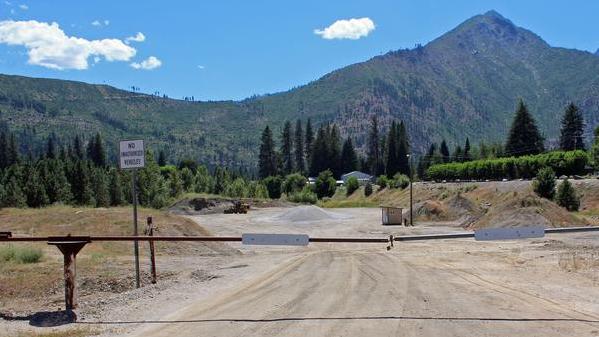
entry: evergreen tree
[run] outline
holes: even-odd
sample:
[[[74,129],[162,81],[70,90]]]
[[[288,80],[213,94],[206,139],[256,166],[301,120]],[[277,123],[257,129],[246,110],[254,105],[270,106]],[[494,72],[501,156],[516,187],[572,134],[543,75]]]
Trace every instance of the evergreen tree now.
[[[95,204],[92,190],[89,166],[86,161],[82,160],[78,160],[73,167],[73,171],[70,183],[73,197],[73,201],[78,205],[91,205]]]
[[[574,103],[570,103],[565,110],[564,115],[561,121],[560,142],[560,149],[564,151],[570,151],[578,149],[584,150],[584,122],[582,114]]]
[[[261,141],[260,151],[259,156],[259,178],[265,178],[269,176],[274,176],[278,174],[277,165],[277,156],[275,152],[275,145],[272,137],[272,133],[269,127],[270,126],[266,126],[262,134]]]
[[[398,156],[397,154],[398,162],[398,171],[405,175],[410,175],[410,164],[408,154],[410,154],[410,146],[409,139],[405,125],[402,120],[399,125],[398,132]]]
[[[304,137],[305,145],[305,158],[307,163],[311,163],[312,154],[312,150],[314,139],[314,135],[312,126],[311,121],[309,118],[306,125],[305,138]]]
[[[8,162],[7,158],[8,150],[8,142],[5,131],[0,131],[0,169],[4,169],[8,167]]]
[[[161,168],[162,167],[167,165],[166,156],[164,149],[159,151],[158,164]]]
[[[395,175],[399,171],[398,148],[398,129],[397,125],[394,120],[390,127],[389,132],[387,138],[387,146],[386,169],[386,175],[391,177]]]
[[[21,187],[21,183],[16,176],[11,176],[4,185],[5,187],[5,191],[4,198],[2,202],[2,207],[13,207],[22,208],[27,206],[27,199]]]
[[[358,158],[351,139],[352,138],[348,137],[343,144],[341,156],[341,167],[344,173],[347,173],[358,170]]]
[[[599,169],[599,126],[594,129],[594,141],[591,150],[591,157],[592,163],[595,168],[595,169]]]
[[[152,152],[146,149],[145,167],[138,170],[137,189],[139,203],[142,205],[157,208],[162,208],[168,203],[168,195],[169,194],[167,185],[161,173],[160,168],[155,160]]]
[[[110,200],[109,185],[107,180],[105,168],[99,167],[97,168],[91,168],[92,176],[92,188],[94,192],[95,207],[106,207],[110,206]]]
[[[575,191],[571,183],[566,178],[559,186],[557,190],[556,199],[557,204],[565,208],[569,211],[578,211],[580,204],[580,200]]]
[[[310,176],[317,176],[321,172],[328,169],[328,156],[327,133],[324,127],[321,126],[318,130],[316,137],[313,143],[310,167]]]
[[[83,146],[81,139],[79,136],[80,135],[76,135],[73,141],[73,154],[75,159],[80,159],[78,160],[84,159],[84,155]]]
[[[54,140],[54,136],[52,135],[50,135],[47,140],[46,154],[46,158],[51,159],[55,159],[56,157],[56,152]]]
[[[58,202],[67,204],[72,200],[71,187],[67,179],[65,171],[65,162],[54,158],[54,160],[41,160],[37,165],[42,180],[46,189],[46,193],[50,204]]]
[[[200,165],[197,169],[194,179],[194,186],[195,192],[200,193],[211,193],[214,188],[214,180],[205,166]]]
[[[25,171],[26,173],[25,177],[26,177],[24,186],[23,191],[25,195],[27,206],[37,208],[47,205],[49,202],[43,182],[39,175],[37,169],[32,165],[27,165]]]
[[[457,145],[455,149],[454,148],[454,152],[452,155],[452,161],[459,162],[463,162],[464,160],[464,152],[461,147],[462,146]]]
[[[440,154],[444,163],[446,163],[450,161],[450,156],[449,149],[445,140],[443,139],[440,145]]]
[[[118,206],[123,204],[125,200],[123,193],[122,183],[121,180],[121,176],[118,170],[114,168],[112,168],[109,173],[109,184],[110,206]]]
[[[103,142],[100,133],[97,133],[95,137],[91,139],[88,145],[87,151],[88,155],[88,159],[91,160],[94,165],[98,167],[105,167],[107,163],[106,160],[106,154],[104,148]]]
[[[330,131],[327,142],[328,146],[328,163],[327,168],[331,169],[333,173],[334,177],[338,178],[342,175],[341,160],[341,144],[340,133],[338,128],[334,123],[330,129]]]
[[[549,167],[544,167],[539,170],[535,179],[533,182],[533,189],[536,194],[541,197],[551,200],[553,199],[555,192],[555,172]]]
[[[168,182],[169,184],[170,196],[175,198],[182,194],[183,190],[183,184],[178,170],[172,170],[169,177]]]
[[[11,133],[9,137],[8,147],[6,157],[6,161],[7,167],[20,162],[18,147],[15,136]]]
[[[544,151],[544,140],[539,131],[533,118],[530,114],[523,100],[519,100],[518,106],[509,134],[506,144],[505,149],[506,154],[512,156],[520,156],[540,153]]]
[[[230,182],[231,178],[230,174],[226,168],[225,169],[219,166],[215,168],[214,177],[214,181],[215,179],[213,193],[218,194],[222,194],[224,191],[226,187]]]
[[[185,192],[190,192],[193,190],[194,178],[193,172],[188,168],[186,167],[181,170],[181,179],[184,193]]]
[[[292,138],[291,123],[287,120],[284,125],[281,137],[281,148],[280,152],[282,157],[282,166],[284,174],[289,174],[294,171],[294,167],[293,163],[294,159],[293,154],[293,143]]]
[[[381,157],[380,134],[379,136],[378,121],[376,115],[374,115],[371,120],[370,129],[368,136],[367,151],[367,158],[369,165],[369,172],[374,175],[378,175],[382,174],[384,169],[383,164]]]
[[[306,170],[305,163],[304,138],[302,125],[301,120],[298,119],[296,122],[294,143],[295,147],[295,167],[297,172],[304,173]]]
[[[471,148],[470,142],[468,136],[466,139],[464,148],[463,153],[463,161],[472,161]]]

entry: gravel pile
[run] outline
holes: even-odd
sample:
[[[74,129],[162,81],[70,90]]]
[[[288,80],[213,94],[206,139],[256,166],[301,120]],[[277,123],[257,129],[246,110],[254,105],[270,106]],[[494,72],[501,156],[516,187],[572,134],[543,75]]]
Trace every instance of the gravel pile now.
[[[301,206],[295,207],[275,217],[275,220],[297,223],[298,222],[320,221],[325,220],[329,220],[342,219],[346,218],[346,216],[332,212],[326,211],[319,207],[311,205],[312,206]]]

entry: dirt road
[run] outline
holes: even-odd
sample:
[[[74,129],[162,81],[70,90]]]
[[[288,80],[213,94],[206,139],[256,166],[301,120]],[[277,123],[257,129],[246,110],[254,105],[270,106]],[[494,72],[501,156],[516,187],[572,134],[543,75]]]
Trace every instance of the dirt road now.
[[[596,279],[571,270],[565,270],[563,261],[570,258],[561,244],[557,247],[554,240],[479,243],[468,240],[403,244],[388,252],[379,245],[341,246],[323,244],[295,250],[285,262],[245,280],[223,292],[212,294],[206,298],[161,319],[142,325],[133,335],[144,336],[431,336],[599,336],[599,292]],[[268,223],[268,212],[260,217],[255,229],[282,231],[297,229],[297,224]],[[346,231],[365,233],[370,225],[362,221],[341,221],[337,219],[335,224]],[[218,234],[239,230],[219,222],[212,230]],[[574,247],[580,242],[588,246],[589,237],[568,236]],[[319,225],[303,231],[325,232],[342,230]],[[232,224],[240,219],[229,218]],[[442,232],[452,228],[438,228]],[[380,235],[377,230],[369,235]]]

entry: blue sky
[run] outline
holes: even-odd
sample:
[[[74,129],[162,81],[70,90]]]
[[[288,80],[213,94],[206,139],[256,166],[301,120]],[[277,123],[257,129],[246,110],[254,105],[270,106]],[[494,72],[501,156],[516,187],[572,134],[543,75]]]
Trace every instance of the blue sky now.
[[[417,43],[426,43],[451,29],[469,17],[494,9],[520,26],[530,29],[554,46],[594,51],[599,47],[599,1],[480,1],[468,0],[434,1],[371,0],[367,1],[184,1],[8,1],[0,0],[0,73],[78,80],[93,83],[104,83],[125,89],[133,85],[148,93],[158,91],[174,98],[190,96],[203,100],[242,99],[251,95],[283,91],[316,79],[333,70],[398,48],[411,48]],[[316,34],[314,30],[323,30],[338,20],[353,19],[368,18],[374,25],[374,30],[369,28],[357,38],[324,38],[326,34]],[[57,55],[54,43],[71,43],[61,48],[64,53]],[[144,41],[125,40],[128,36],[139,38],[138,32],[143,33]],[[59,27],[51,26],[54,21]]]

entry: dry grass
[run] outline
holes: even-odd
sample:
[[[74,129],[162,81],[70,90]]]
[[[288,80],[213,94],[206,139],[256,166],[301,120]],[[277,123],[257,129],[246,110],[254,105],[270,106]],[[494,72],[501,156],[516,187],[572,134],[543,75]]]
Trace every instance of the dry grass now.
[[[54,329],[53,331],[45,332],[22,332],[14,337],[78,337],[95,336],[99,334],[100,331],[89,328],[68,328],[66,329],[63,328],[59,329]]]
[[[105,209],[85,208],[77,208],[65,206],[55,206],[41,209],[0,209],[0,231],[12,231],[14,236],[85,235],[132,235],[132,209],[127,207]],[[14,247],[43,250],[44,258],[37,264],[23,264],[14,260],[0,261],[0,310],[27,311],[61,307],[63,299],[62,255],[56,248],[45,243],[14,243]],[[77,258],[78,281],[81,295],[92,294],[102,291],[121,292],[132,287],[132,260],[133,244],[129,242],[92,242],[81,251]],[[155,235],[209,235],[209,232],[189,219],[156,210],[140,208],[139,213],[139,230],[143,236],[146,216],[152,216],[158,230]],[[218,243],[160,243],[156,245],[157,255],[166,260],[169,256],[212,255],[229,252],[230,248]],[[141,262],[147,262],[148,257],[147,243],[140,243]]]

